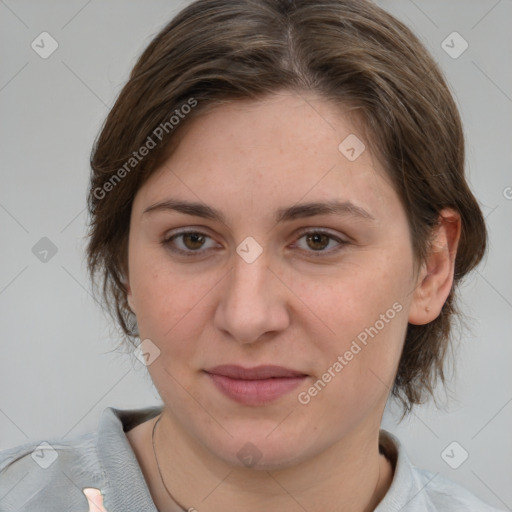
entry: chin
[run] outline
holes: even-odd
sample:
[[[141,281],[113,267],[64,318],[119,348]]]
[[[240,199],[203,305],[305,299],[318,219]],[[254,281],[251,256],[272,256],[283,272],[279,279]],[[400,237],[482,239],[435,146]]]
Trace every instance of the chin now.
[[[277,452],[266,447],[261,449],[251,442],[247,442],[240,447],[236,449],[235,453],[231,452],[225,461],[231,465],[240,468],[245,468],[249,470],[262,471],[271,471],[284,470],[296,465],[301,462],[301,457],[297,455],[297,450],[287,447],[283,447]]]
[[[246,436],[238,431],[236,437],[227,441],[227,443],[220,443],[210,440],[209,447],[211,452],[231,466],[264,471],[286,469],[299,463],[315,451],[314,447],[304,447],[304,439],[299,437],[295,429],[294,435],[283,431],[280,436],[273,432],[269,437],[268,433],[273,429],[261,428],[256,432],[248,430]]]

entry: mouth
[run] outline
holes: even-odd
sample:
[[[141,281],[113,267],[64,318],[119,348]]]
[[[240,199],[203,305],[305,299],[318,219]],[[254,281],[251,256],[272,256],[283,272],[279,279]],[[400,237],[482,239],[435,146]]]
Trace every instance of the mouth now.
[[[302,372],[278,366],[267,365],[250,368],[245,368],[235,365],[221,365],[204,371],[219,391],[224,395],[236,402],[247,405],[263,405],[276,400],[291,391],[302,383],[309,376]]]

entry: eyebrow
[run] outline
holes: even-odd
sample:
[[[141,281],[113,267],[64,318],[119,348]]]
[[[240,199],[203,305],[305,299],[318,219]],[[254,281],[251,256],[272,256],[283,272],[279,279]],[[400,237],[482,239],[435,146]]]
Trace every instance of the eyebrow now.
[[[298,204],[285,208],[278,209],[275,215],[275,222],[278,223],[320,215],[325,215],[352,216],[368,220],[375,220],[375,217],[361,207],[349,201],[340,201],[334,200],[325,202],[313,202]],[[222,212],[216,209],[201,203],[170,199],[156,203],[144,209],[143,214],[159,211],[175,211],[186,214],[216,221],[226,224],[226,219]]]

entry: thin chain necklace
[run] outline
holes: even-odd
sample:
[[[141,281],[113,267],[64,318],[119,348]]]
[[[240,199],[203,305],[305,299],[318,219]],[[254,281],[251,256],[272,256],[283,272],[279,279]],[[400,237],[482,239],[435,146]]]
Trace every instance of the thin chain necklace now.
[[[160,478],[163,485],[167,493],[172,500],[181,507],[184,512],[186,512],[191,509],[183,506],[171,493],[167,487],[163,478],[162,474],[156,453],[155,444],[155,433],[156,427],[160,420],[163,415],[160,414],[152,429],[152,443],[153,451]],[[374,493],[374,495],[380,483],[381,475],[381,467],[379,463],[379,473],[377,482]]]
[[[156,427],[160,420],[162,416],[161,413],[155,423],[152,430],[152,443],[153,451],[160,478],[163,485],[167,493],[172,500],[181,507],[183,511],[187,512],[191,508],[184,507],[171,493],[167,487],[164,481],[158,460],[156,453],[155,444],[155,433]]]

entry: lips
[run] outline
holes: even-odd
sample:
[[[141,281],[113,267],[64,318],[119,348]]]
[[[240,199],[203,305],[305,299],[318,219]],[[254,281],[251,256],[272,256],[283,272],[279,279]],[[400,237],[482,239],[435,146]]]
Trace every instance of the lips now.
[[[211,374],[223,376],[239,380],[260,380],[272,378],[289,378],[306,376],[304,373],[278,366],[268,365],[260,366],[252,368],[244,368],[240,366],[232,365],[221,365],[205,371]]]
[[[291,391],[302,383],[308,376],[301,372],[278,366],[268,365],[251,368],[245,368],[235,365],[220,365],[205,371],[208,377],[212,380],[216,388],[224,395],[236,402],[246,405],[264,405],[276,400]]]

